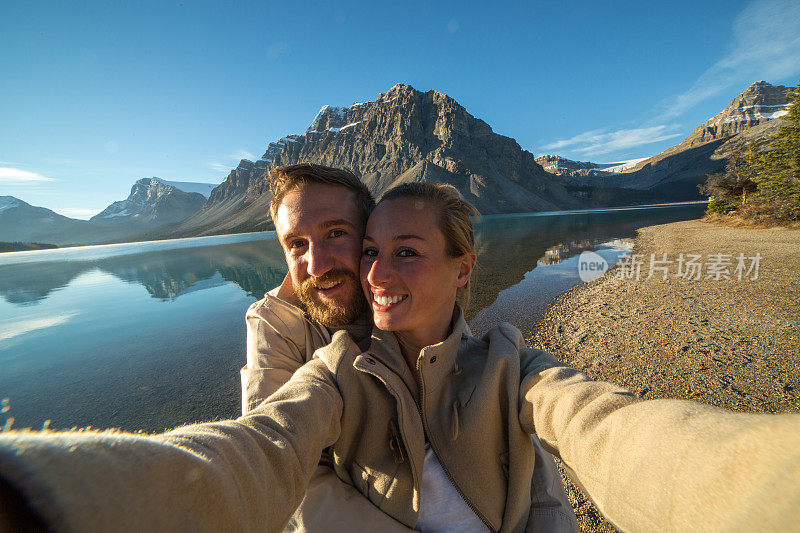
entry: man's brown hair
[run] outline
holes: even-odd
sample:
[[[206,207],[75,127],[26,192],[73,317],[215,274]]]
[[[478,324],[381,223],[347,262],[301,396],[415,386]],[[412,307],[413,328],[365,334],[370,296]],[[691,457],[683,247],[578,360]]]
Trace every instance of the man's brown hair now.
[[[348,170],[307,163],[302,163],[281,167],[277,167],[271,171],[268,180],[269,189],[273,196],[270,205],[270,214],[274,222],[279,207],[285,195],[289,192],[303,187],[311,183],[316,183],[342,186],[353,191],[356,196],[356,205],[361,217],[362,224],[365,226],[368,217],[375,205],[374,199],[364,183],[352,172]]]

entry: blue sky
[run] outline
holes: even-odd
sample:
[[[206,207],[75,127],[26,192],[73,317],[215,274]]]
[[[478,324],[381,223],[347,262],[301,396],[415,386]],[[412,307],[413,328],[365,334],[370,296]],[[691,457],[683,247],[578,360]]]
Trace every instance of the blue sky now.
[[[0,192],[73,217],[87,218],[127,195],[136,179],[155,176],[168,180],[220,183],[241,158],[259,158],[269,142],[291,133],[303,133],[321,106],[370,101],[397,83],[408,83],[420,90],[436,89],[453,97],[471,113],[534,154],[555,153],[574,159],[609,162],[653,155],[678,142],[757,79],[792,86],[800,75],[800,3],[795,0],[634,2],[610,1],[508,3],[501,7],[484,2],[308,2],[45,2],[8,0],[0,4]]]

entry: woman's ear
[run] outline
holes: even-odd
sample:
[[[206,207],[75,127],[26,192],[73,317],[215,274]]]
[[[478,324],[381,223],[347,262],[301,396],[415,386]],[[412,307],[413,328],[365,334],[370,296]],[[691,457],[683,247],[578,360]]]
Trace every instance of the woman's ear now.
[[[459,268],[458,275],[456,282],[456,287],[464,287],[469,280],[470,280],[471,274],[477,262],[477,255],[473,252],[462,255],[458,260],[458,264]]]

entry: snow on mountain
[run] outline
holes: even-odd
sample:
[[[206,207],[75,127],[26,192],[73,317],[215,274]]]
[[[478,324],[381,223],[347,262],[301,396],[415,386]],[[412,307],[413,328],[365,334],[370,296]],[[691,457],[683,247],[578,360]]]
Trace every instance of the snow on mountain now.
[[[703,144],[717,139],[730,137],[763,123],[782,117],[788,113],[789,100],[787,87],[778,85],[774,86],[764,81],[759,81],[754,83],[733,99],[722,111],[699,126],[683,141],[679,147],[691,147]]]
[[[99,223],[115,219],[114,223],[134,223],[142,225],[151,226],[176,222],[185,218],[200,209],[205,202],[206,198],[201,192],[187,192],[176,185],[190,189],[200,189],[210,193],[214,186],[210,184],[175,182],[167,182],[158,178],[144,178],[139,180],[133,185],[130,195],[124,200],[114,202],[101,212],[90,219],[92,222]]]
[[[573,161],[557,155],[543,155],[536,158],[536,162],[543,166],[546,171],[559,175],[594,175],[595,172],[605,172],[618,173],[626,171],[647,158],[632,159],[630,160],[606,163],[599,163],[584,161]]]
[[[336,107],[328,105],[324,105],[317,114],[313,120],[307,131],[317,131],[323,119],[334,120],[338,119],[342,121],[348,108],[342,107]]]
[[[127,208],[123,208],[123,210],[104,215],[102,218],[113,218],[121,216],[128,216],[132,214],[128,212]]]
[[[186,193],[198,193],[202,195],[207,199],[209,198],[211,192],[218,184],[191,182],[168,181],[155,177],[153,179],[166,185],[174,187]]]
[[[599,164],[598,169],[606,172],[619,173],[632,168],[636,166],[640,162],[649,158],[645,157],[643,158],[634,159],[612,163]],[[612,166],[605,166],[610,165]]]
[[[275,156],[279,154],[287,143],[297,143],[300,136],[295,134],[289,135],[269,144],[264,154],[260,160],[262,162],[260,166],[263,166],[264,163],[271,163]],[[319,113],[315,119],[316,121],[319,117]],[[257,166],[260,163],[256,162]]]
[[[4,212],[4,211],[12,209],[20,205],[20,201],[12,196],[0,196],[0,213]]]

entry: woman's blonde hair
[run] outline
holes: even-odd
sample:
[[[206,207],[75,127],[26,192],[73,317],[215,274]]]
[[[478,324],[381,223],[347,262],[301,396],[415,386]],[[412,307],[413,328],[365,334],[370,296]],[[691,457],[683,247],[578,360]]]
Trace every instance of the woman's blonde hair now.
[[[381,197],[378,203],[385,201],[403,198],[410,198],[417,199],[430,203],[438,212],[438,226],[445,238],[447,255],[453,258],[461,257],[465,254],[475,253],[474,240],[474,228],[470,216],[480,216],[478,210],[471,204],[463,199],[457,189],[451,185],[426,182],[414,182],[401,184],[386,191]],[[457,292],[457,301],[465,310],[469,302],[470,280]]]

